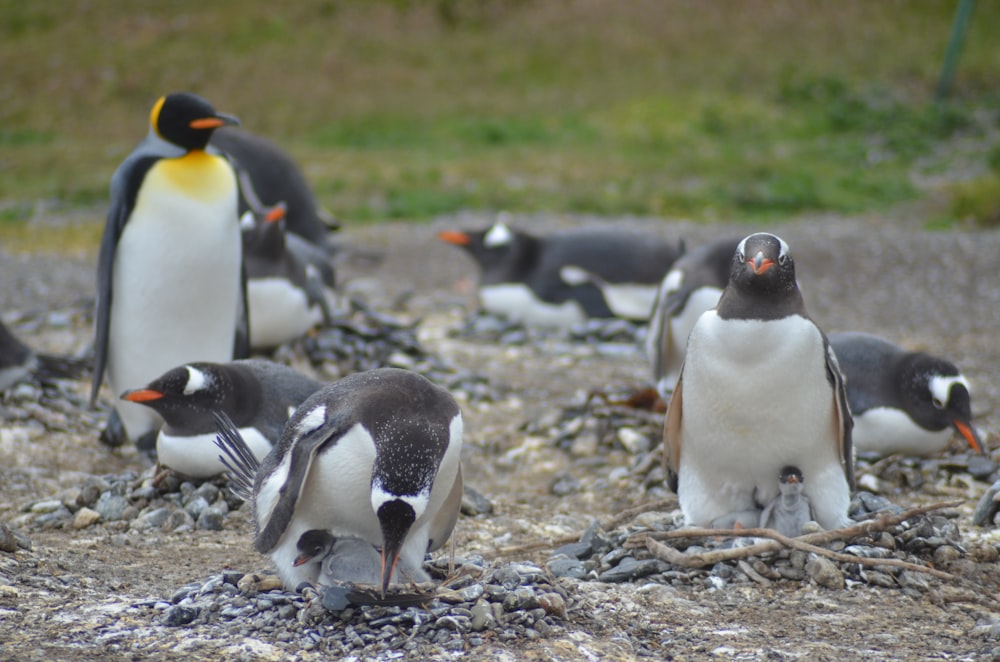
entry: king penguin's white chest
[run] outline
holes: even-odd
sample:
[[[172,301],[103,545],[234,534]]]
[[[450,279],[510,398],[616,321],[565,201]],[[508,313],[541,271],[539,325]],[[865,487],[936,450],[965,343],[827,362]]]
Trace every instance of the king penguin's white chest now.
[[[159,160],[147,173],[115,250],[110,338],[109,376],[115,389],[137,387],[177,364],[197,360],[230,361],[240,293],[241,241],[237,217],[237,188],[232,166],[219,157],[196,151],[182,158]]]

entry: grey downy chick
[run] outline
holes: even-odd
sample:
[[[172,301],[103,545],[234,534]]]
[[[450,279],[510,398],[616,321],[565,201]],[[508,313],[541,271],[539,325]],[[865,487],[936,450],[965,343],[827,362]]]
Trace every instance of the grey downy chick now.
[[[795,537],[801,535],[805,524],[813,519],[812,508],[808,497],[803,493],[804,479],[801,471],[796,466],[784,466],[779,473],[779,494],[762,510],[759,523],[760,527],[772,529],[786,536]]]

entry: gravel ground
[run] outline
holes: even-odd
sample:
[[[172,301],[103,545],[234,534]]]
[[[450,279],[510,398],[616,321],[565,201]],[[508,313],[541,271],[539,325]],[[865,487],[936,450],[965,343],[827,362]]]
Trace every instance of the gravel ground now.
[[[865,504],[911,506],[956,499],[962,503],[862,539],[827,545],[836,551],[927,564],[952,575],[946,579],[908,570],[835,562],[799,551],[759,554],[695,569],[668,563],[635,544],[634,534],[675,530],[678,513],[655,465],[659,415],[586,400],[592,391],[606,392],[613,400],[646,383],[649,371],[634,345],[618,342],[580,342],[559,334],[499,344],[460,332],[475,303],[472,261],[432,238],[439,229],[484,226],[490,219],[469,214],[422,225],[389,224],[348,230],[345,241],[386,253],[378,268],[350,258],[340,265],[349,293],[415,327],[417,337],[441,375],[451,365],[466,418],[465,476],[481,499],[470,498],[455,533],[458,572],[448,574],[446,555],[435,562],[436,577],[450,576],[438,599],[417,606],[357,606],[331,613],[332,593],[288,594],[275,589],[268,560],[252,551],[249,514],[215,485],[152,485],[150,473],[131,448],[114,453],[96,443],[103,413],[84,411],[87,381],[24,386],[0,399],[0,518],[19,539],[0,535],[0,551],[0,659],[174,659],[220,655],[227,659],[447,659],[465,655],[490,659],[603,659],[728,657],[742,659],[1000,659],[999,531],[970,525],[975,502],[1000,475],[992,461],[972,459],[957,443],[936,459],[861,462]],[[1000,250],[997,232],[921,232],[918,213],[886,216],[806,219],[771,229],[618,218],[615,226],[699,242],[722,233],[774,229],[791,244],[809,312],[827,330],[866,330],[949,357],[962,367],[973,385],[973,405],[994,461],[1000,460],[999,344],[993,331],[1000,317],[1000,285],[994,276]],[[38,350],[84,355],[90,342],[94,256],[0,255],[3,317]],[[545,230],[610,223],[606,218],[516,217],[517,225]],[[690,540],[675,545],[687,553],[724,550],[732,541]],[[280,349],[281,359],[310,370],[305,348]]]

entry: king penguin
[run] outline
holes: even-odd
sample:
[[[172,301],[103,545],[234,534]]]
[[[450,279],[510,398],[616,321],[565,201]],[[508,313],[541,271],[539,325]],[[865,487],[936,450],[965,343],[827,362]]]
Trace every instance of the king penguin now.
[[[335,300],[335,275],[328,253],[299,236],[285,230],[285,205],[279,204],[260,215],[248,210],[242,215],[240,220],[244,257],[248,276],[247,291],[250,320],[250,336],[253,349],[270,349],[301,336],[320,323],[333,324],[333,314],[331,301]]]
[[[830,343],[834,349],[846,380],[848,398],[855,422],[854,443],[859,452],[873,452],[881,454],[900,453],[911,455],[928,455],[943,450],[955,432],[961,435],[974,451],[982,453],[982,442],[972,423],[970,390],[968,381],[952,362],[921,352],[909,352],[884,339],[866,333],[845,332],[830,334]]]
[[[452,395],[416,373],[390,367],[350,375],[321,389],[302,404],[286,426],[279,443],[258,466],[233,424],[222,418],[217,443],[225,453],[238,494],[251,499],[256,530],[254,548],[271,557],[286,588],[294,589],[303,582],[315,584],[320,570],[314,562],[295,566],[301,535],[310,530],[329,531],[335,537],[357,537],[381,549],[381,586],[383,594],[399,570],[410,579],[424,579],[422,566],[425,553],[439,549],[449,537],[458,517],[463,489],[460,461],[463,426],[461,412]]]
[[[697,526],[756,526],[761,508],[779,494],[776,477],[783,466],[794,465],[810,478],[803,489],[822,528],[846,526],[853,479],[852,421],[839,365],[823,331],[808,317],[795,277],[795,266],[788,245],[774,234],[760,233],[748,236],[739,243],[732,259],[730,278],[717,307],[702,314],[689,335],[686,358],[666,415],[664,434],[664,461],[669,485],[677,494],[686,523]]]
[[[189,361],[227,361],[248,354],[245,288],[237,210],[237,180],[233,169],[225,158],[205,151],[212,132],[220,126],[238,123],[235,118],[218,112],[205,100],[191,93],[176,93],[160,98],[153,106],[149,123],[158,140],[145,140],[122,164],[111,179],[111,204],[100,247],[97,280],[95,363],[90,405],[94,407],[105,372],[114,393],[144,385],[170,368]],[[115,402],[116,416],[109,420],[105,443],[121,445],[121,432],[144,449],[152,449],[161,420],[153,410],[131,402]]]
[[[442,231],[437,235],[440,240],[461,247],[477,262],[480,272],[478,293],[483,310],[527,325],[549,327],[569,327],[592,318],[620,317],[645,322],[649,317],[658,284],[683,249],[659,238],[606,230],[583,230],[540,236],[512,229],[502,217],[485,231]]]
[[[161,416],[165,422],[156,439],[157,459],[161,465],[189,477],[202,480],[225,472],[214,443],[216,428],[213,412],[224,412],[234,423],[256,458],[262,460],[277,442],[289,417],[300,404],[321,387],[322,383],[308,377],[287,366],[260,359],[247,359],[224,363],[195,362],[173,368],[144,387],[121,393],[121,399],[146,406]]]
[[[685,354],[688,335],[702,313],[715,307],[728,281],[733,253],[741,237],[724,237],[694,248],[678,258],[660,284],[653,307],[645,343],[646,354],[651,364],[654,383],[660,396],[666,401],[676,382]]]

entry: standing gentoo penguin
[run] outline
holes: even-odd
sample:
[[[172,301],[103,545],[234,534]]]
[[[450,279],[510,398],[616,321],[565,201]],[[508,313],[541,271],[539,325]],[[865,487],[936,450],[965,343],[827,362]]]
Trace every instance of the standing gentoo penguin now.
[[[669,405],[664,432],[664,460],[670,486],[677,494],[687,524],[710,527],[736,513],[757,511],[779,493],[775,477],[783,466],[794,465],[810,478],[803,491],[812,504],[817,521],[824,529],[845,526],[853,481],[852,421],[837,360],[822,331],[808,316],[795,279],[794,263],[786,242],[771,233],[750,234],[738,244],[732,263],[730,279],[716,309],[703,313],[689,336],[685,362]],[[751,517],[743,526],[756,526],[758,519]]]
[[[250,178],[253,193],[263,206],[273,206],[283,201],[287,207],[287,230],[329,251],[327,233],[339,227],[337,221],[318,204],[300,168],[287,153],[271,141],[242,129],[227,127],[215,132],[211,138],[211,146],[231,157]],[[245,192],[240,209],[241,214],[253,206]]]
[[[802,534],[804,525],[813,519],[812,510],[808,497],[803,493],[804,479],[801,471],[796,466],[785,466],[779,473],[779,483],[778,487],[780,494],[773,499],[762,511],[759,524],[760,528],[769,528],[789,537],[796,537]]]
[[[252,498],[256,532],[254,546],[261,553],[270,555],[286,588],[293,589],[304,581],[315,584],[320,570],[313,562],[295,567],[301,535],[310,530],[329,531],[335,537],[355,537],[381,548],[381,587],[384,594],[398,564],[404,575],[422,579],[423,555],[441,547],[450,535],[458,516],[463,491],[461,473],[462,415],[451,394],[415,373],[390,367],[353,374],[326,386],[303,403],[287,424],[278,444],[258,467],[232,423],[221,419],[218,443],[229,458],[237,493]]]
[[[0,320],[0,394],[19,382],[30,379],[39,383],[61,378],[75,378],[90,371],[84,360],[69,357],[36,352],[24,343]]]
[[[170,368],[188,361],[226,361],[246,355],[245,289],[242,280],[241,249],[237,209],[237,183],[233,168],[224,158],[204,151],[215,127],[236,123],[236,118],[216,112],[207,101],[190,93],[174,93],[158,100],[151,111],[151,127],[159,138],[184,151],[179,156],[156,153],[155,144],[147,140],[121,165],[112,178],[110,209],[99,252],[96,322],[95,365],[90,404],[94,405],[106,367],[109,384],[115,393],[147,383]],[[114,404],[129,439],[151,449],[161,418],[151,410],[128,401]],[[111,438],[107,442],[115,446],[124,440]]]
[[[953,363],[921,352],[909,352],[881,338],[864,333],[847,332],[829,334],[830,343],[835,351],[846,381],[848,397],[855,423],[854,444],[859,452],[896,453],[927,455],[943,450],[956,430],[976,452],[982,452],[982,443],[972,423],[969,383]]]
[[[646,353],[653,369],[653,380],[660,395],[665,401],[674,387],[684,360],[688,335],[702,313],[715,307],[728,281],[733,253],[740,237],[725,237],[695,248],[678,258],[660,284],[649,322],[649,328],[646,338]]]
[[[157,457],[160,464],[192,478],[207,478],[223,473],[226,467],[220,462],[214,441],[217,430],[213,412],[224,412],[234,423],[257,459],[263,459],[279,439],[287,421],[297,407],[323,385],[319,382],[307,377],[287,366],[260,359],[249,359],[225,363],[196,362],[173,368],[143,388],[127,391],[120,396],[123,400],[143,405],[158,413],[165,420],[156,440]]]
[[[488,312],[530,325],[558,327],[568,327],[591,318],[608,318],[618,316],[641,321],[648,319],[659,281],[683,249],[653,237],[609,231],[584,230],[541,236],[513,230],[501,219],[487,230],[478,232],[444,231],[437,234],[440,240],[460,246],[474,258],[480,269],[479,296],[482,307]]]
[[[240,219],[244,259],[248,276],[247,289],[250,323],[250,336],[253,349],[268,349],[300,337],[321,322],[331,324],[333,319],[330,301],[333,297],[334,273],[328,254],[324,250],[293,234],[286,232],[283,203],[269,209],[260,219],[253,211],[246,211]]]

